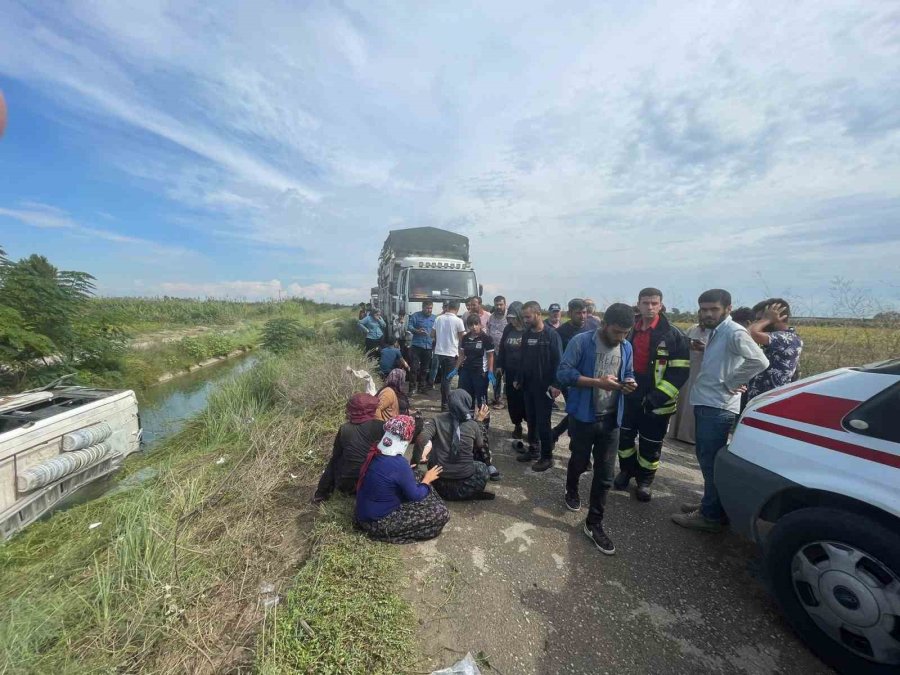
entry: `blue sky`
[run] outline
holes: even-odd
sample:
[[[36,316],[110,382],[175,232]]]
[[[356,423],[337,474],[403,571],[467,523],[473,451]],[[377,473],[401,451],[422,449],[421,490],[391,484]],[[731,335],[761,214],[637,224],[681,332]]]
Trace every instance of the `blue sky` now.
[[[849,279],[884,307],[900,307],[900,13],[896,2],[686,3],[585,3],[141,2],[114,1],[0,4],[0,83],[9,107],[9,126],[0,143],[0,243],[13,258],[40,251],[62,268],[91,271],[104,294],[263,297],[291,294],[342,301],[362,300],[375,279],[376,255],[389,228],[435,224],[468,234],[485,293],[548,302],[589,295],[603,303],[633,298],[642,285],[660,286],[670,306],[689,307],[705,287],[726,287],[745,305],[771,294],[786,294],[801,312],[831,312],[830,280]]]

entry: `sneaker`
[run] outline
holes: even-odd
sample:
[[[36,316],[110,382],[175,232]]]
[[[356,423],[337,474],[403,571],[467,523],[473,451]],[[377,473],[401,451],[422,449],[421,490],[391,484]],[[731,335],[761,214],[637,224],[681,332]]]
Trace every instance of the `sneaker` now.
[[[513,446],[518,454],[522,454],[528,451],[523,441],[519,440],[513,442]]]
[[[536,472],[542,472],[547,470],[553,467],[553,462],[552,458],[541,458],[532,466],[532,470]]]
[[[536,451],[531,449],[527,449],[522,452],[518,458],[517,456],[517,461],[522,462],[532,462],[539,459],[539,453]]]
[[[501,475],[499,471],[496,467],[492,465],[488,465],[489,480],[494,481],[498,481],[501,479]]]
[[[611,555],[615,554],[615,547],[613,543],[603,530],[602,524],[597,524],[589,525],[586,521],[583,530],[585,535],[593,542],[600,552],[606,555]]]
[[[492,403],[491,406],[494,410],[501,410],[505,409],[505,404],[498,400]]]
[[[515,439],[523,439],[523,432],[521,424],[516,424],[511,436]]]
[[[680,506],[680,512],[684,514],[688,514],[700,510],[700,501],[695,503],[682,503]]]
[[[575,512],[579,511],[581,508],[581,501],[579,495],[572,495],[567,492],[564,499],[566,507],[569,510]]]
[[[636,497],[638,501],[645,502],[650,502],[652,494],[649,485],[638,484],[636,488]]]
[[[699,510],[686,514],[680,513],[671,515],[671,520],[680,526],[689,529],[710,532],[720,532],[722,529],[722,523],[717,520],[710,520],[704,517]]]
[[[625,471],[620,471],[616,476],[614,480],[613,485],[614,489],[623,491],[628,489],[628,486],[631,479],[631,475]]]

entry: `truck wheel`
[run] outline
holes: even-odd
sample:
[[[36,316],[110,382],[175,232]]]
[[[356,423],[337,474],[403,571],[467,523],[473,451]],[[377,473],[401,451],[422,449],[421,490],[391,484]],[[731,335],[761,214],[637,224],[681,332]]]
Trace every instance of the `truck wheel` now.
[[[799,635],[820,658],[840,672],[858,675],[896,675],[900,666],[900,537],[877,521],[848,511],[829,508],[805,508],[788,514],[779,520],[766,542],[765,564],[771,589],[787,618]]]

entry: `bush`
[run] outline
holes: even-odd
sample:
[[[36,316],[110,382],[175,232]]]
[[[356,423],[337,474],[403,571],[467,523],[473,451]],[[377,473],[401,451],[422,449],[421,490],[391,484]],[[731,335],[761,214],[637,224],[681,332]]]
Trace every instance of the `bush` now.
[[[314,331],[301,325],[299,321],[289,318],[277,318],[267,321],[263,328],[262,343],[265,348],[277,354],[285,353],[299,347],[305,341],[314,338]]]

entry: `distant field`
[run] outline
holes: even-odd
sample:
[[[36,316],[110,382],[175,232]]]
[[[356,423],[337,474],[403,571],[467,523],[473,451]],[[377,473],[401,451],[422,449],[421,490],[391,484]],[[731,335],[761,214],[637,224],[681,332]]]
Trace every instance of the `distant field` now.
[[[811,326],[798,326],[797,331],[805,343],[801,359],[801,373],[804,377],[841,367],[858,366],[900,356],[900,327],[886,327],[864,326],[857,322],[848,322],[847,325]],[[678,323],[679,327],[686,331],[690,324]]]

